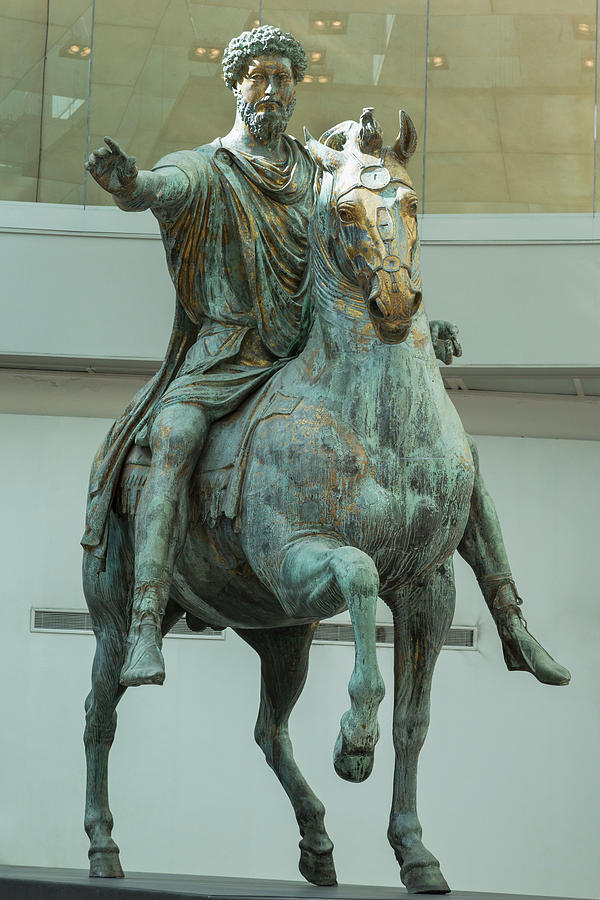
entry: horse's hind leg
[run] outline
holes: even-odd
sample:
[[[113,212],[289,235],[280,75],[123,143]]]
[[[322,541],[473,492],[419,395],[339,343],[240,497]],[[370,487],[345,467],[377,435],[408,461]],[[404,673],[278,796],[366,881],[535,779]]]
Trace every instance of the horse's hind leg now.
[[[421,839],[422,831],[417,813],[416,802],[418,756],[428,730],[430,706],[430,691],[435,663],[442,647],[454,613],[455,595],[452,561],[448,560],[427,584],[389,604],[394,615],[395,688],[394,704],[393,735],[396,759],[393,794],[388,837],[401,868],[401,878],[410,893],[447,893],[449,888],[440,870],[439,862],[424,846]]]
[[[241,637],[257,651],[261,659],[261,699],[254,737],[266,756],[267,762],[274,771],[292,803],[301,833],[299,869],[302,875],[314,885],[336,885],[336,875],[332,856],[333,845],[325,829],[324,821],[325,809],[306,781],[294,759],[292,745],[288,731],[289,715],[301,692],[306,680],[309,652],[315,625],[301,625],[269,630],[237,630]]]
[[[124,877],[119,858],[119,849],[111,837],[113,822],[108,800],[108,759],[116,728],[116,706],[125,689],[118,682],[123,661],[127,629],[126,614],[126,602],[116,604],[108,602],[113,593],[109,588],[109,573],[96,571],[96,560],[84,558],[84,587],[93,622],[96,639],[96,649],[92,669],[92,687],[85,704],[86,720],[84,736],[87,770],[85,829],[89,839],[90,877]]]
[[[108,788],[108,760],[115,733],[117,721],[116,707],[126,688],[119,683],[129,623],[127,599],[131,575],[128,557],[124,551],[122,558],[124,564],[117,569],[110,559],[106,570],[100,573],[94,560],[86,556],[84,560],[84,589],[92,617],[96,639],[96,649],[92,669],[92,688],[85,702],[86,722],[84,735],[87,769],[85,828],[89,838],[90,877],[119,878],[124,876],[119,857],[119,848],[112,838],[113,818],[109,807]],[[169,601],[163,621],[162,630],[165,635],[182,614],[182,609],[173,601]],[[115,527],[113,532],[116,541],[120,536]]]
[[[346,546],[330,537],[314,537],[295,542],[285,551],[280,572],[282,598],[288,611],[299,617],[327,618],[347,607],[350,613],[355,639],[355,663],[348,687],[351,702],[350,709],[342,716],[339,735],[334,751],[334,765],[339,776],[349,781],[360,782],[366,779],[372,771],[375,745],[379,737],[377,711],[386,690],[377,664],[376,647],[376,608],[379,585],[379,576],[373,560],[358,548]]]

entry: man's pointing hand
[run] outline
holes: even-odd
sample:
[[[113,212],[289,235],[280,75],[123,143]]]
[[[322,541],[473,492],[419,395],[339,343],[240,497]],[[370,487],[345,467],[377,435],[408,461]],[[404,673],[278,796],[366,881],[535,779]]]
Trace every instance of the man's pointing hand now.
[[[109,192],[118,193],[134,183],[138,173],[135,157],[129,157],[114,140],[106,135],[105,140],[106,147],[101,147],[91,153],[85,167],[100,186]]]

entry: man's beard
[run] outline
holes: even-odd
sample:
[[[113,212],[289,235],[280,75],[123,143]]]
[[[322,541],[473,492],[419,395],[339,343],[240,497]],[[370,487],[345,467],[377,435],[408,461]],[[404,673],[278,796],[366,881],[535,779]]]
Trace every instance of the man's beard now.
[[[262,143],[268,144],[283,133],[294,110],[296,103],[295,96],[287,106],[280,105],[272,109],[256,112],[256,104],[246,102],[240,91],[237,95],[237,108],[242,120],[254,138]]]

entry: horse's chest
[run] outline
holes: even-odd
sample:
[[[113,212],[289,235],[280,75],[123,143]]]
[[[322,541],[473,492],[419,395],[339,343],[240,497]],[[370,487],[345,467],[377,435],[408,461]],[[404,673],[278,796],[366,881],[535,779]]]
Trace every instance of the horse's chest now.
[[[369,553],[376,563],[383,581],[406,580],[432,563],[447,557],[456,547],[465,529],[473,483],[473,467],[469,452],[458,443],[455,449],[442,456],[400,458],[390,450],[370,457],[350,450],[335,456],[336,465],[331,466],[327,497],[331,519],[348,541]]]

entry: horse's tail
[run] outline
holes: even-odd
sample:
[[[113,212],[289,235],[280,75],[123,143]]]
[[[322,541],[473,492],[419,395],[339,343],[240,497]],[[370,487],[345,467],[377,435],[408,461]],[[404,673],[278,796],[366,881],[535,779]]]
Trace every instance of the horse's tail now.
[[[131,609],[134,568],[133,537],[133,522],[111,511],[108,526],[108,535],[106,561],[105,565],[89,551],[84,550],[82,569],[84,595],[89,609],[94,633],[107,629],[126,639]]]

